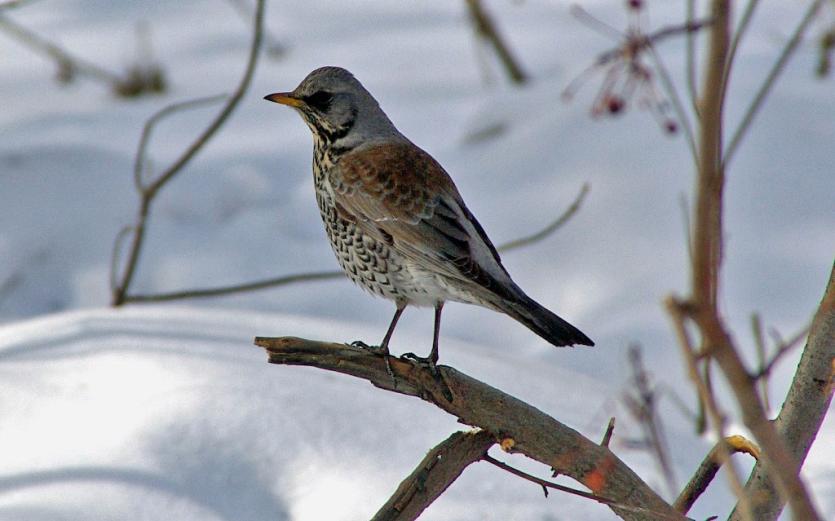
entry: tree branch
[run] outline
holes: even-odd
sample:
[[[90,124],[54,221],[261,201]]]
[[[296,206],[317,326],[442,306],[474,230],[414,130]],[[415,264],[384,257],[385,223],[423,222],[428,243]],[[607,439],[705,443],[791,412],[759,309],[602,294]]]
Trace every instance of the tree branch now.
[[[411,521],[415,519],[457,479],[466,467],[480,459],[495,442],[495,437],[487,431],[456,432],[431,450],[410,475],[402,481],[393,495],[374,516],[371,521]]]
[[[310,272],[277,277],[241,284],[210,288],[183,290],[174,292],[147,294],[129,294],[124,299],[124,303],[147,302],[159,302],[197,298],[213,297],[272,288],[286,285],[306,282],[345,279],[345,274],[341,269],[332,271]],[[578,212],[590,189],[589,183],[584,183],[571,205],[554,220],[538,231],[530,235],[509,241],[497,246],[498,251],[505,252],[529,246],[547,238],[564,225]],[[135,179],[140,179],[141,168],[137,167],[135,171]],[[207,98],[203,100],[193,100],[187,104],[201,103],[211,100]],[[111,287],[115,287],[115,283],[111,283]],[[141,186],[138,180],[136,186]]]
[[[821,303],[813,319],[808,338],[791,386],[781,410],[774,424],[777,430],[798,467],[802,465],[828,411],[833,397],[833,378],[835,374],[835,263]],[[785,500],[777,493],[773,476],[760,460],[754,468],[746,485],[745,492],[750,497],[757,521],[777,520],[785,504]],[[736,509],[729,518],[733,521],[738,521],[740,517]],[[795,514],[797,519],[808,519]]]
[[[478,34],[492,45],[495,51],[511,80],[517,84],[522,84],[526,82],[528,78],[515,58],[509,48],[500,35],[491,17],[484,9],[480,0],[466,0],[470,16]]]
[[[674,508],[683,514],[686,514],[698,498],[708,487],[726,459],[728,454],[742,452],[747,453],[757,459],[759,458],[759,448],[741,435],[733,435],[725,438],[716,444],[706,456],[688,483],[673,504]]]
[[[137,267],[147,228],[147,220],[152,202],[160,189],[187,165],[190,161],[215,134],[223,125],[242,99],[250,84],[254,73],[262,41],[265,0],[257,0],[253,26],[253,34],[246,67],[237,87],[218,114],[209,125],[181,155],[177,160],[152,182],[146,186],[141,182],[141,165],[143,161],[144,140],[140,142],[140,147],[136,161],[138,165],[134,171],[141,198],[137,221],[133,228],[133,236],[126,266],[118,285],[112,289],[112,306],[119,306],[125,303],[128,296],[128,291]],[[206,99],[194,103],[206,103]],[[146,126],[143,136],[149,131]]]
[[[290,337],[272,338],[257,337],[254,342],[268,351],[269,363],[312,366],[365,379],[379,388],[421,398],[457,417],[462,423],[478,427],[505,441],[509,450],[523,454],[544,464],[588,487],[594,494],[628,506],[629,510],[613,505],[609,506],[617,515],[628,520],[647,519],[646,513],[641,514],[631,511],[633,507],[650,510],[670,519],[684,519],[605,446],[601,446],[528,404],[447,366],[438,366],[438,378],[434,377],[430,371],[411,362],[388,356],[388,365],[383,357],[367,350],[342,344],[321,342]]]

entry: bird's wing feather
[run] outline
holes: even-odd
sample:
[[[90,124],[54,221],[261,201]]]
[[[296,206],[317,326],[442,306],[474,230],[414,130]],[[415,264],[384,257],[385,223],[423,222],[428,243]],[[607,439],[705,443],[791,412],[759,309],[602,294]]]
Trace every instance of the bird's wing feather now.
[[[402,255],[447,276],[476,283],[504,296],[512,282],[502,266],[498,253],[480,225],[466,207],[452,180],[440,165],[428,154],[412,143],[377,144],[359,148],[345,155],[329,173],[329,181],[333,189],[336,205],[345,218],[355,222],[370,236],[387,242]]]

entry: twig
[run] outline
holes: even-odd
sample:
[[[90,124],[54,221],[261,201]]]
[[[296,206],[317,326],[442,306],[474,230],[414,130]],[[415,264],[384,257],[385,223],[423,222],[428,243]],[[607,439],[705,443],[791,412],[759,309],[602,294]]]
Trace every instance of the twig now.
[[[686,69],[686,81],[688,96],[695,116],[697,121],[701,118],[698,102],[698,95],[696,87],[696,74],[695,37],[696,33],[689,30],[686,34],[686,61],[685,65]],[[695,0],[687,0],[686,5],[686,23],[689,25],[695,22]]]
[[[734,61],[737,55],[738,46],[749,26],[754,13],[759,3],[759,0],[748,0],[739,23],[733,33],[732,39],[728,53],[728,58],[725,64],[723,82],[722,80],[723,89],[722,93],[723,101],[726,96]]]
[[[497,249],[502,252],[506,252],[527,246],[543,240],[552,234],[573,217],[580,208],[586,197],[590,189],[589,183],[584,183],[571,205],[565,210],[553,221],[540,230],[533,234],[503,243]]]
[[[775,366],[783,356],[798,346],[803,339],[807,336],[810,328],[806,327],[787,341],[780,343],[777,347],[775,352],[769,360],[761,366],[757,372],[751,376],[755,379],[760,379],[767,380],[767,378]]]
[[[723,83],[730,36],[730,0],[712,0],[711,10],[714,21],[709,40],[708,63],[701,103],[702,115],[694,225],[694,251],[691,286],[692,297],[686,309],[701,331],[704,355],[713,357],[721,368],[732,390],[742,415],[742,420],[762,447],[779,492],[789,498],[793,513],[797,518],[812,521],[820,519],[806,488],[799,476],[799,467],[766,415],[762,402],[755,388],[753,379],[746,369],[720,314],[718,304],[719,273],[722,259],[722,214],[725,160],[722,155]]]
[[[608,447],[614,431],[615,425],[615,417],[611,417],[609,421],[605,432],[600,444],[603,446]]]
[[[551,467],[589,488],[595,495],[609,498],[619,504],[610,506],[616,514],[627,520],[647,519],[645,515],[621,508],[620,504],[647,509],[665,515],[683,517],[673,509],[607,448],[595,443],[532,406],[447,366],[438,366],[436,375],[426,368],[395,357],[385,358],[368,350],[342,344],[320,342],[289,337],[277,338],[258,338],[254,342],[267,350],[270,363],[311,366],[366,379],[379,388],[421,398],[458,418],[461,423],[478,427],[505,441],[513,450]],[[445,391],[451,395],[451,401],[445,395]]]
[[[476,431],[472,432],[456,432],[431,450],[408,477],[404,479],[390,498],[370,521],[411,521],[415,519],[457,479],[467,466],[480,460],[495,440],[492,434],[485,431]]]
[[[686,323],[687,318],[691,312],[689,305],[673,296],[668,296],[665,300],[665,306],[671,318],[688,372],[688,376],[698,392],[699,403],[707,414],[701,416],[704,422],[704,416],[709,417],[718,439],[725,439],[725,431],[726,417],[719,407],[711,387],[706,380],[700,377],[697,362],[697,357],[693,342],[687,330]],[[743,487],[735,466],[730,459],[730,453],[722,450],[721,445],[717,456],[723,464],[727,463],[726,470],[732,490],[738,499],[744,521],[752,521],[748,499],[744,494]]]
[[[686,139],[694,164],[698,165],[698,157],[693,129],[689,118],[679,97],[678,92],[659,54],[654,46],[649,46],[650,53],[660,77],[662,85],[672,103],[675,112],[684,130]],[[686,33],[691,34],[693,30]]]
[[[809,7],[773,66],[751,103],[746,109],[742,120],[737,127],[733,134],[725,152],[723,160],[723,166],[729,163],[737,149],[742,139],[746,135],[748,128],[770,92],[802,38],[824,0],[814,0]]]
[[[529,79],[499,33],[493,20],[483,7],[480,0],[466,0],[466,2],[471,19],[479,36],[488,41],[493,47],[496,53],[509,77],[514,83],[521,84],[525,83]]]
[[[737,435],[727,437],[719,441],[706,456],[696,471],[673,504],[674,508],[683,514],[687,513],[695,502],[707,488],[710,484],[724,461],[723,454],[728,454],[742,452],[750,454],[754,459],[759,459],[759,448],[742,436]]]
[[[265,0],[257,0],[253,33],[247,64],[243,75],[237,87],[219,113],[210,124],[174,163],[167,168],[158,178],[141,191],[141,200],[127,264],[120,282],[113,292],[112,305],[117,306],[124,304],[137,266],[146,231],[146,224],[151,204],[157,192],[192,159],[213,136],[225,122],[237,106],[248,88],[255,70],[261,44]],[[135,174],[141,182],[141,167],[138,167],[138,175],[135,169]],[[141,163],[141,159],[137,157],[137,163]]]
[[[652,449],[656,461],[672,493],[677,489],[676,478],[668,454],[668,449],[661,422],[659,421],[656,408],[656,394],[650,383],[649,377],[643,365],[640,348],[636,346],[630,346],[628,353],[631,371],[631,388],[635,390],[635,394],[625,393],[624,400],[628,408],[644,432],[644,439]]]
[[[810,326],[807,341],[796,372],[780,413],[773,423],[798,466],[802,465],[827,413],[830,408],[835,380],[835,262],[833,267],[821,302]],[[754,511],[757,521],[770,521],[779,518],[786,501],[776,491],[773,471],[763,461],[759,461],[753,470],[744,490],[749,497],[758,499],[754,506]],[[739,512],[733,511],[729,519],[733,521],[740,521]],[[806,519],[796,515],[795,519]]]
[[[762,324],[760,316],[757,312],[751,315],[751,323],[752,333],[758,365],[762,368],[766,366],[766,350]],[[767,411],[771,411],[769,393],[769,378],[761,378],[760,385],[764,406]]]
[[[321,272],[311,272],[268,279],[251,283],[206,289],[188,290],[167,293],[149,294],[131,294],[124,301],[133,303],[148,302],[160,302],[193,298],[200,298],[221,296],[249,291],[253,291],[304,282],[322,281],[340,279],[346,277],[343,271],[323,271]]]
[[[653,511],[653,510],[620,503],[611,499],[562,485],[546,480],[537,477],[515,468],[494,458],[488,454],[484,454],[481,459],[488,462],[497,467],[519,477],[541,486],[546,497],[547,497],[549,488],[577,496],[592,500],[605,505],[638,514],[648,516],[652,519],[671,519],[680,520],[681,516],[675,516],[665,513]]]
[[[239,284],[202,289],[185,290],[165,293],[143,294],[132,294],[125,297],[122,303],[159,302],[230,295],[243,292],[267,289],[292,284],[315,281],[335,280],[344,278],[344,271],[331,271],[309,272],[282,276],[243,284]],[[576,198],[568,208],[553,221],[537,232],[528,236],[513,240],[496,247],[501,253],[529,246],[546,238],[563,226],[577,213],[589,190],[589,184],[585,182]],[[136,179],[140,179],[142,167],[138,159],[134,171]],[[144,154],[138,153],[137,159]],[[144,147],[140,143],[140,152]],[[146,135],[143,131],[143,142]],[[197,102],[202,100],[193,100]]]
[[[134,183],[137,191],[143,193],[149,189],[145,186],[143,178],[146,168],[146,152],[152,133],[159,121],[173,114],[178,112],[201,107],[228,99],[226,94],[221,94],[212,96],[188,100],[174,103],[163,108],[152,115],[145,123],[143,127],[134,163]]]
[[[28,28],[15,22],[0,11],[0,29],[34,51],[44,54],[56,62],[58,68],[60,81],[70,81],[76,73],[107,84],[113,87],[122,81],[119,75],[84,59],[74,55]],[[15,4],[8,7],[16,7]]]

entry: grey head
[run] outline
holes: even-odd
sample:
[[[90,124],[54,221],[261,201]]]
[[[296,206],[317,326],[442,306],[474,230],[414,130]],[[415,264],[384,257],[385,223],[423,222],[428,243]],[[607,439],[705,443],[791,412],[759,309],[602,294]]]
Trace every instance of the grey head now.
[[[313,133],[315,138],[324,141],[327,146],[337,143],[341,147],[351,148],[365,141],[380,139],[403,139],[400,134],[382,110],[376,100],[350,72],[340,67],[329,66],[315,69],[291,92],[269,94],[265,99],[292,107],[300,114]]]

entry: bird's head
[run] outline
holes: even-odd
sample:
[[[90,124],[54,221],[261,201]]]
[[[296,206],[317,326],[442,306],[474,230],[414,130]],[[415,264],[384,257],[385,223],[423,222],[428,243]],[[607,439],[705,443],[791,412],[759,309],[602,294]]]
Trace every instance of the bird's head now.
[[[312,71],[292,92],[281,92],[268,95],[263,99],[292,107],[301,115],[315,136],[330,144],[351,137],[357,140],[366,139],[398,133],[375,99],[349,71],[338,67],[323,67]]]

